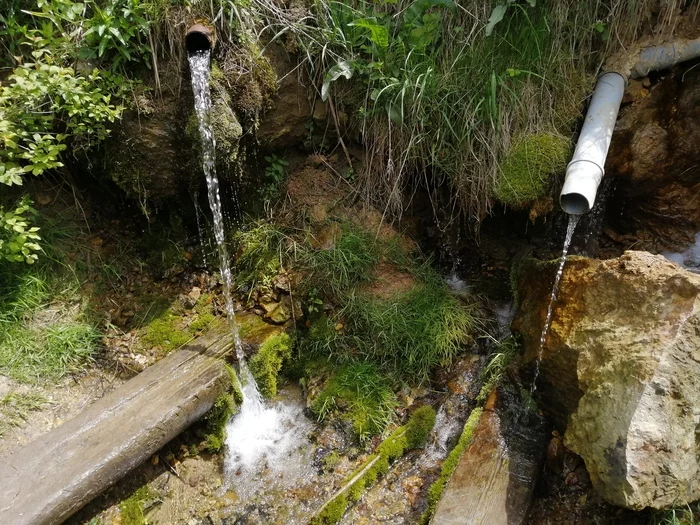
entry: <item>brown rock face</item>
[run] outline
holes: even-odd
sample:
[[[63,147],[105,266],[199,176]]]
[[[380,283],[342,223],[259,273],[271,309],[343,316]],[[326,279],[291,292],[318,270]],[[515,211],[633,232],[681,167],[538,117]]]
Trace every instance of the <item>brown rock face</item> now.
[[[700,498],[700,440],[697,433],[700,421],[700,277],[684,270],[660,256],[630,251],[619,258],[603,261],[572,257],[565,268],[549,334],[543,353],[538,388],[540,400],[564,434],[564,444],[584,459],[595,488],[611,503],[635,509],[680,505]],[[531,261],[524,263],[517,275],[519,305],[513,327],[523,335],[526,362],[533,364],[536,358],[556,264]]]
[[[633,93],[634,102],[622,109],[615,130],[606,165],[606,174],[615,178],[617,182],[616,198],[609,201],[608,219],[615,230],[636,236],[641,243],[636,246],[654,251],[669,248],[679,250],[692,243],[693,237],[700,227],[700,150],[697,146],[700,141],[700,69],[691,64],[674,69],[649,90],[641,89]]]
[[[286,148],[301,145],[308,135],[307,125],[312,118],[313,110],[308,98],[310,86],[305,86],[300,76],[304,73],[304,68],[297,68],[298,64],[296,58],[288,53],[282,46],[275,44],[269,44],[267,56],[279,80],[277,94],[274,100],[274,107],[264,113],[257,135],[260,142],[266,149]]]

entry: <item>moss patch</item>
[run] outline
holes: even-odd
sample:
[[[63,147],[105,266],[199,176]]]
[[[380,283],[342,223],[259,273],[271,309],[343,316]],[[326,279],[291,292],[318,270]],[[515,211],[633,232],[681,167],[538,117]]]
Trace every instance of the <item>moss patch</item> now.
[[[339,522],[349,504],[358,501],[366,489],[372,486],[379,478],[387,473],[391,463],[400,457],[408,450],[405,427],[399,427],[377,447],[376,453],[371,455],[350,475],[346,479],[343,485],[344,490],[328,501],[322,511],[311,520],[311,525],[329,525]]]
[[[291,358],[291,340],[288,334],[284,333],[268,338],[255,355],[250,359],[249,366],[251,372],[263,396],[267,398],[273,398],[277,393],[277,377],[284,360]]]
[[[431,486],[428,491],[428,506],[421,518],[420,523],[427,525],[430,521],[433,515],[437,505],[449,480],[454,472],[462,455],[472,441],[474,432],[480,420],[483,410],[482,408],[477,408],[472,411],[464,426],[463,431],[457,444],[450,453],[444,463],[439,477]]]
[[[147,521],[144,514],[143,507],[144,502],[153,497],[153,495],[148,485],[144,485],[136,490],[130,497],[120,503],[119,507],[121,516],[121,525],[147,525]]]
[[[516,208],[521,208],[545,195],[550,185],[552,175],[564,170],[571,149],[569,140],[557,135],[543,133],[528,135],[521,139],[508,153],[500,166],[500,173],[494,191],[494,196],[500,201],[509,206]]]
[[[430,406],[422,406],[413,412],[406,426],[406,438],[408,449],[421,448],[426,444],[429,435],[435,425],[436,417],[436,411]]]
[[[226,434],[226,426],[231,417],[236,413],[243,399],[238,378],[232,367],[226,366],[231,382],[230,390],[217,398],[213,406],[203,418],[204,425],[203,434],[206,449],[213,453],[220,451],[225,442]]]

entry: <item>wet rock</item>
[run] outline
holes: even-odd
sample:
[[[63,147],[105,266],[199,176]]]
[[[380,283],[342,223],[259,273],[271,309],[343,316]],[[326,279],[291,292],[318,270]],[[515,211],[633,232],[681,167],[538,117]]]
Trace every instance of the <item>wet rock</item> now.
[[[632,82],[627,91],[627,99],[635,101],[622,109],[614,133],[606,165],[606,176],[612,176],[616,181],[616,192],[609,206],[608,220],[618,233],[635,235],[638,248],[654,251],[671,248],[678,251],[690,244],[693,236],[700,228],[700,200],[696,197],[700,191],[700,150],[696,147],[700,139],[700,69],[691,64],[676,69],[664,77],[648,91],[641,82]]]
[[[279,302],[262,303],[261,306],[264,308],[265,312],[264,318],[275,324],[283,324],[292,319],[301,319],[303,316],[300,300],[292,299],[290,295],[286,295],[281,297]]]
[[[564,445],[583,458],[594,487],[610,503],[634,509],[665,507],[684,504],[700,498],[700,488],[696,481],[700,472],[700,452],[697,444],[700,398],[700,277],[682,269],[663,258],[643,252],[627,252],[619,258],[603,261],[573,257],[567,262],[542,358],[538,388],[541,403],[564,433]],[[524,262],[516,275],[519,304],[513,326],[523,337],[525,360],[532,365],[537,356],[540,334],[546,314],[556,263]],[[584,477],[577,466],[569,465],[574,471],[566,483],[582,483]]]
[[[185,136],[185,124],[191,112],[192,103],[190,96],[180,96],[180,64],[165,62],[158,65],[163,89],[159,96],[138,95],[140,102],[136,108],[124,111],[121,121],[107,141],[104,162],[104,171],[128,196],[139,202],[144,211],[148,202],[157,206],[170,202],[188,189],[199,173],[191,169],[191,150]]]

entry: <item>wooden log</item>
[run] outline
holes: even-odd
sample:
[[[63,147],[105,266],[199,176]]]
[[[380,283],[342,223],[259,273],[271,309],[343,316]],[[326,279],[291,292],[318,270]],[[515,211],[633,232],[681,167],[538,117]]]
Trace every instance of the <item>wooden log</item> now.
[[[228,336],[213,334],[197,340],[164,358],[95,403],[72,419],[0,460],[0,523],[16,525],[51,525],[60,523],[149,457],[209,410],[217,398],[231,383],[221,357],[232,349]]]
[[[470,445],[463,454],[439,501],[431,525],[521,525],[526,518],[544,457],[546,435],[544,422],[537,416],[532,416],[526,421],[525,412],[511,396],[499,388],[489,398]]]

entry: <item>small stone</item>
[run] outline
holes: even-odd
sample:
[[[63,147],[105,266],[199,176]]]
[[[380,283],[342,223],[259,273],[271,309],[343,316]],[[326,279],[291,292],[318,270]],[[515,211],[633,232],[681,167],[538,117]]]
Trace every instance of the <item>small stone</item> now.
[[[562,441],[560,437],[555,436],[550,441],[547,448],[547,468],[552,472],[558,475],[562,473],[564,469],[564,456],[565,449]]]
[[[579,479],[575,472],[570,472],[566,477],[564,481],[565,485],[569,486],[578,485],[579,481]]]
[[[189,478],[188,482],[189,486],[193,488],[197,487],[200,481],[199,476],[194,475]]]
[[[45,193],[40,193],[37,197],[37,202],[41,205],[45,205],[49,204],[52,200],[51,196]]]
[[[191,290],[188,295],[191,299],[192,298],[195,302],[198,301],[201,296],[201,288],[200,288],[196,286],[191,289]]]

